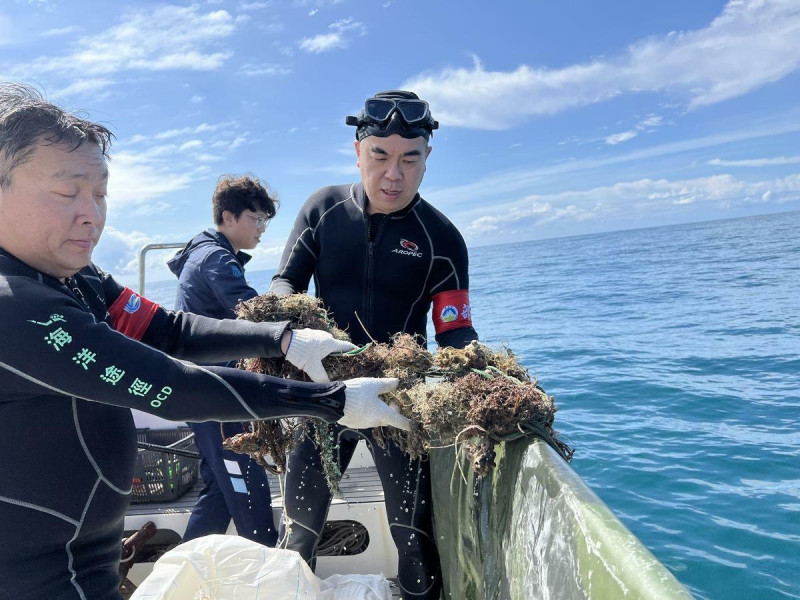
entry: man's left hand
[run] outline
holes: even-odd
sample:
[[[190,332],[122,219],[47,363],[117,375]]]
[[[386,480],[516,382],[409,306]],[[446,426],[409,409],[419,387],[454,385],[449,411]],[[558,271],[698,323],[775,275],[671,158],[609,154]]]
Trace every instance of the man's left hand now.
[[[346,352],[358,348],[354,344],[335,338],[327,332],[319,330],[307,329],[299,329],[291,332],[292,336],[285,358],[296,367],[304,371],[313,382],[329,382],[330,380],[321,362],[323,358],[334,352]]]

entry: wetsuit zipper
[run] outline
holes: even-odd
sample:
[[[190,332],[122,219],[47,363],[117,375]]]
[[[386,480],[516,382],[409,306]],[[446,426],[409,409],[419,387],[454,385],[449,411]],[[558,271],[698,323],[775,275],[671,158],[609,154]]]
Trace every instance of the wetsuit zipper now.
[[[372,323],[372,292],[374,261],[374,253],[375,247],[379,241],[386,222],[390,217],[389,214],[382,218],[379,224],[375,235],[374,240],[370,240],[370,218],[367,214],[368,263],[367,266],[367,276],[364,309],[364,325],[367,329],[366,333],[370,338],[374,335]]]
[[[62,284],[67,291],[69,295],[76,299],[87,312],[92,313],[92,311],[82,292],[78,286],[77,282],[74,277],[69,277]]]
[[[88,304],[83,294],[74,278],[71,278],[71,289],[74,294],[87,310],[87,311],[91,312],[91,309]]]
[[[93,315],[95,319],[110,323],[110,316],[107,310],[103,311],[105,304],[102,298],[94,292],[98,305],[95,309],[90,305],[81,289],[75,276],[68,278],[62,285],[67,289],[68,293],[80,303],[87,312]]]

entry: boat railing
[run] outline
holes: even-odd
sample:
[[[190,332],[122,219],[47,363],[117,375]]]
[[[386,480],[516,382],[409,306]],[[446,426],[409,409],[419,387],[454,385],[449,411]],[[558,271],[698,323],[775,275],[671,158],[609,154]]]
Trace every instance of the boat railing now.
[[[146,263],[145,259],[146,255],[150,250],[173,249],[183,248],[186,243],[151,243],[142,247],[139,254],[139,295],[145,297],[145,279]]]

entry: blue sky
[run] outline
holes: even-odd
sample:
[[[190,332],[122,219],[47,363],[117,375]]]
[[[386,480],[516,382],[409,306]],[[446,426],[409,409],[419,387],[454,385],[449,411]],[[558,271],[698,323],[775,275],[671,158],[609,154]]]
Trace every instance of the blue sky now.
[[[451,218],[472,246],[749,215],[800,210],[800,8],[797,0],[546,1],[440,2],[425,0],[305,0],[172,2],[7,0],[0,5],[0,79],[35,83],[49,98],[109,125],[118,137],[112,152],[108,223],[94,260],[126,282],[135,281],[138,248],[146,242],[182,242],[211,224],[210,197],[219,174],[250,172],[269,184],[283,202],[250,268],[274,268],[299,206],[317,187],[357,180],[352,128],[344,126],[344,116],[357,112],[364,98],[382,89],[410,88],[429,101],[441,127],[434,137],[422,194]],[[152,256],[152,279],[168,278],[161,254]]]

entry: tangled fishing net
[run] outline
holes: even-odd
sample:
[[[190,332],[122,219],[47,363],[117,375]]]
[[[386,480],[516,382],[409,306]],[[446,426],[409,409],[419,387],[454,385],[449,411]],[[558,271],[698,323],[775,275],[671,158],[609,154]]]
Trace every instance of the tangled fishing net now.
[[[471,455],[477,476],[486,475],[495,465],[495,444],[533,434],[540,436],[568,462],[574,451],[558,438],[552,427],[556,408],[553,400],[530,377],[509,349],[494,351],[479,342],[472,342],[463,349],[441,348],[432,355],[409,334],[396,334],[389,344],[372,343],[347,353],[325,357],[323,364],[332,381],[361,377],[395,377],[399,379],[398,389],[382,396],[413,423],[409,432],[391,428],[373,429],[373,436],[380,445],[390,438],[413,457],[425,454],[432,448],[452,445],[463,448]],[[278,419],[254,422],[250,431],[225,440],[224,447],[250,456],[273,472],[285,473],[287,457],[300,434],[312,434],[321,450],[323,466],[331,489],[337,492],[340,475],[335,455],[334,428],[317,419]],[[290,320],[296,327],[326,330],[338,339],[348,339],[347,333],[337,328],[318,299],[300,294],[279,297],[273,294],[266,294],[238,305],[239,318],[256,322]],[[304,373],[281,358],[253,358],[241,361],[239,366],[252,372],[299,380],[308,380]]]

